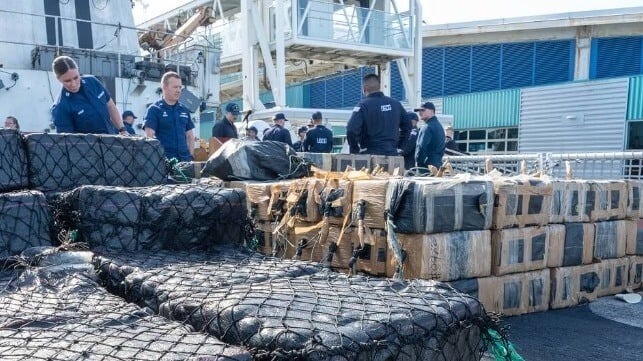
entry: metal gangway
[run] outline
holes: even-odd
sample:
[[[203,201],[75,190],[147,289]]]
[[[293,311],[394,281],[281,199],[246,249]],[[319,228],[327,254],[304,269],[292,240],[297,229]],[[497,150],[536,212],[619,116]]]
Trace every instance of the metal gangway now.
[[[567,178],[568,171],[573,179],[628,179],[643,180],[643,150],[634,152],[584,153],[531,153],[504,155],[500,154],[488,155],[446,155],[442,161],[448,161],[456,172],[464,172],[474,174],[485,174],[488,170],[489,165],[501,173],[508,176],[523,174],[523,163],[527,174],[540,174],[549,176],[553,178]]]

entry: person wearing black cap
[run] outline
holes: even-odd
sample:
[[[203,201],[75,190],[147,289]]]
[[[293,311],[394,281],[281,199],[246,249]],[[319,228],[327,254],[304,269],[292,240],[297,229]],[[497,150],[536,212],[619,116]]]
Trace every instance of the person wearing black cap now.
[[[410,134],[404,148],[400,150],[400,155],[404,156],[405,164],[405,169],[410,169],[415,167],[415,155],[417,136],[419,130],[417,126],[419,119],[416,113],[412,112],[407,112],[407,117],[410,121],[412,126]]]
[[[314,125],[313,129],[309,130],[304,143],[304,152],[324,153],[328,153],[332,152],[333,144],[333,135],[331,130],[322,125],[323,116],[321,112],[318,111],[313,113],[311,117]]]
[[[440,168],[442,164],[442,158],[444,154],[445,146],[445,131],[435,115],[435,108],[434,104],[430,102],[426,102],[420,107],[413,110],[419,113],[419,117],[426,122],[426,125],[420,128],[418,133],[416,150],[415,155],[415,160],[418,167],[426,168],[430,165]]]
[[[273,126],[267,130],[264,134],[263,139],[265,141],[279,141],[287,144],[293,147],[291,136],[289,131],[284,128],[285,122],[287,119],[283,113],[276,113],[273,117]]]
[[[347,139],[351,154],[361,153],[366,154],[394,156],[399,154],[397,149],[403,149],[410,133],[411,125],[406,116],[406,111],[399,101],[386,96],[380,91],[380,81],[378,76],[374,74],[368,74],[362,80],[364,99],[355,107],[347,125]]]
[[[246,136],[244,139],[244,140],[249,141],[256,141],[260,140],[257,137],[258,133],[258,129],[256,127],[252,126],[246,129]]]
[[[219,121],[213,126],[212,131],[212,137],[218,138],[222,143],[232,138],[238,138],[238,132],[236,127],[234,123],[240,113],[238,104],[232,103],[228,103],[225,108],[225,114],[224,118]]]
[[[122,116],[125,128],[130,135],[136,135],[136,133],[133,127],[134,120],[137,119],[137,118],[131,110],[127,110],[122,113]]]
[[[308,126],[303,126],[298,129],[298,135],[299,139],[293,144],[293,148],[298,152],[302,152],[304,151],[304,147],[303,145],[307,135],[308,130]]]

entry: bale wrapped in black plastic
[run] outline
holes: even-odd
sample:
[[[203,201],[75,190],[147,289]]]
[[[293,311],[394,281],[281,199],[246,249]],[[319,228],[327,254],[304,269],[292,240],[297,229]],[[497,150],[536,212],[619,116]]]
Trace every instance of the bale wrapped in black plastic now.
[[[252,350],[254,358],[260,360],[479,360],[483,349],[482,336],[493,324],[486,314],[482,305],[473,297],[461,294],[446,285],[432,281],[415,280],[408,282],[322,272],[314,275],[291,278],[278,278],[262,282],[244,283],[215,288],[205,293],[188,295],[162,303],[159,314],[171,319],[181,321],[212,334],[228,343],[245,346]]]
[[[105,171],[101,148],[98,135],[89,134],[63,134],[33,133],[25,136],[29,161],[29,179],[32,187],[44,192],[61,191],[70,190],[78,186],[88,184],[105,185]]]
[[[232,284],[251,282],[257,282],[280,277],[296,277],[320,272],[323,267],[319,264],[264,256],[246,249],[229,245],[214,246],[206,252],[141,251],[136,253],[128,252],[109,253],[104,255],[97,255],[94,259],[94,265],[100,280],[110,291],[142,306],[148,307],[158,313],[160,303],[179,297],[192,294],[206,294],[210,289]]]
[[[89,243],[90,248],[101,247],[112,250],[123,250],[136,251],[146,249],[167,249],[182,250],[205,249],[217,243],[238,243],[243,241],[248,223],[245,204],[245,194],[238,190],[215,187],[204,184],[184,184],[147,187],[127,188],[104,186],[83,186],[62,195],[58,205],[59,223],[67,224],[67,228],[78,229],[78,241]]]
[[[105,184],[113,186],[138,187],[164,184],[166,182],[167,174],[164,151],[159,141],[155,139],[136,137],[124,137],[120,136],[100,135],[100,144],[103,158],[105,173]]]
[[[26,153],[21,135],[18,131],[11,129],[0,129],[0,192],[5,192],[19,189],[28,188],[29,184],[28,171],[28,165]]]
[[[0,259],[2,259],[19,254],[27,248],[37,246],[51,246],[51,241],[50,234],[52,222],[51,215],[49,211],[49,207],[44,194],[38,191],[17,191],[8,193],[0,193]]]
[[[283,142],[269,141],[256,142],[231,139],[210,156],[202,172],[202,176],[214,176],[224,180],[268,180],[300,178],[309,175],[311,165],[297,155],[293,148]]]
[[[228,345],[210,335],[195,332],[188,326],[154,315],[107,292],[85,274],[76,272],[72,264],[62,264],[27,269],[19,278],[13,277],[8,284],[0,290],[0,360],[74,360],[78,359],[99,360],[174,360],[201,359],[225,361],[251,360],[250,354],[242,348]]]
[[[447,179],[429,178],[391,179],[387,191],[387,203],[385,207],[387,216],[395,226],[395,231],[401,233],[431,234],[458,231],[487,230],[491,227],[493,212],[493,183],[487,179],[464,176]]]

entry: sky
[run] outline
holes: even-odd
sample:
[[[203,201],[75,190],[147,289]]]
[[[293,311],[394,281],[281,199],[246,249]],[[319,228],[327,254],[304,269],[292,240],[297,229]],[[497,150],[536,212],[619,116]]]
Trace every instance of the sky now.
[[[441,24],[516,17],[605,9],[633,7],[643,7],[643,0],[421,0],[423,11],[423,20],[428,24]],[[136,0],[133,10],[135,22],[137,23],[170,10],[175,7],[186,3],[190,0],[159,1],[155,0]],[[396,0],[400,5],[400,11],[408,4],[409,0]]]

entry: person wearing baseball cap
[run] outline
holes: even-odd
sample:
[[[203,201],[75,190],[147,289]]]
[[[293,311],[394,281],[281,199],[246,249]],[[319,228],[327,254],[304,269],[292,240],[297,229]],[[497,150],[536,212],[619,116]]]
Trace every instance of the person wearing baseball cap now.
[[[223,143],[232,138],[238,138],[238,132],[236,127],[234,123],[240,113],[239,106],[235,103],[228,103],[225,108],[225,114],[224,118],[219,121],[213,126],[212,131],[212,137],[219,139]]]
[[[323,117],[321,112],[318,111],[313,113],[311,118],[313,122],[314,126],[308,133],[304,142],[304,152],[324,153],[328,153],[332,152],[333,144],[333,134],[331,130],[322,125]]]
[[[264,134],[263,139],[265,141],[277,141],[285,143],[292,147],[293,145],[290,132],[284,128],[285,123],[287,120],[284,113],[275,113],[273,117],[273,126],[267,130]]]
[[[419,107],[413,110],[418,113],[420,119],[426,122],[426,126],[421,127],[418,133],[415,157],[416,165],[419,167],[427,168],[430,164],[439,169],[441,166],[445,148],[445,131],[435,115],[435,105],[430,102],[426,102]]]
[[[407,117],[410,121],[412,126],[410,134],[404,148],[400,150],[400,155],[404,156],[405,164],[405,169],[410,169],[415,167],[415,154],[416,146],[418,131],[418,123],[419,119],[417,114],[413,112],[407,112]]]
[[[135,135],[136,133],[133,127],[134,120],[137,119],[137,118],[131,110],[127,110],[122,113],[122,117],[126,131],[131,135]]]

